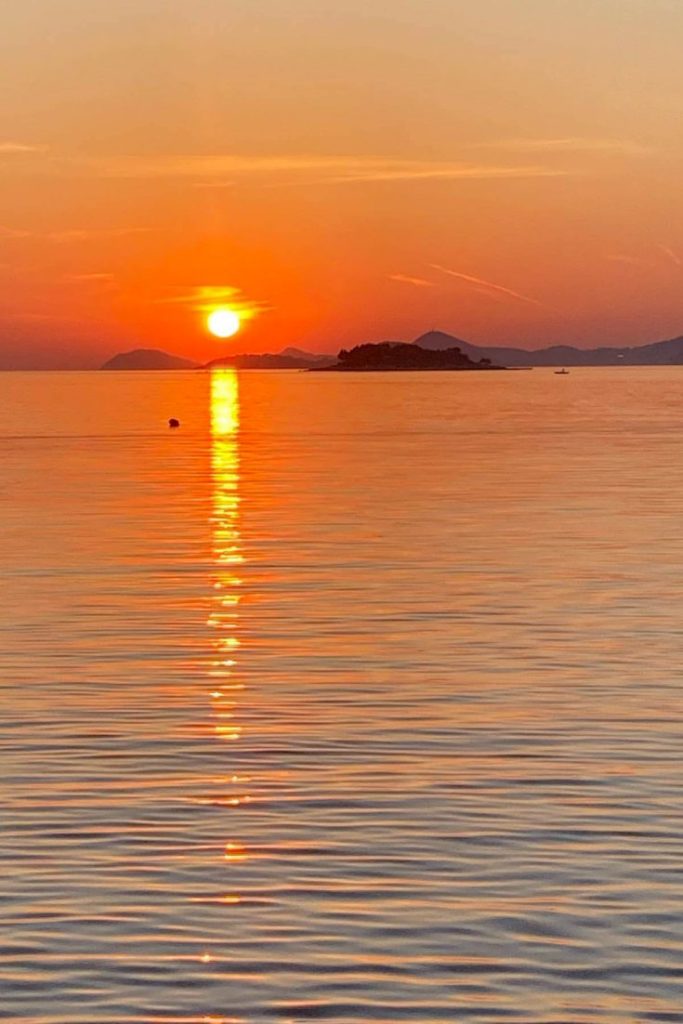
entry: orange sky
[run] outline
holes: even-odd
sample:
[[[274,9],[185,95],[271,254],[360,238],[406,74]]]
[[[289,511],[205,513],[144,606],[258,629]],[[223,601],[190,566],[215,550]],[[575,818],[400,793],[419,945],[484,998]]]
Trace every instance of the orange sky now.
[[[24,0],[1,7],[0,39],[3,85],[0,107],[0,366],[96,365],[114,352],[136,346],[157,347],[203,360],[229,350],[276,351],[287,345],[330,351],[366,340],[409,339],[435,326],[480,344],[637,344],[683,333],[683,139],[681,135],[683,6],[678,0],[375,0],[116,0]],[[259,312],[228,346],[207,337],[196,302],[197,288],[231,288]]]

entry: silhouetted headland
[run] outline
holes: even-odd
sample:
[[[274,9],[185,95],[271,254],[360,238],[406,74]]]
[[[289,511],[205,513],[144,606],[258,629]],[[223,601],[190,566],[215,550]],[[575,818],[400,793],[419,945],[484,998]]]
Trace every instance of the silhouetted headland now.
[[[463,353],[459,347],[454,347],[436,351],[423,348],[417,345],[397,342],[383,342],[376,344],[362,344],[350,350],[343,349],[339,352],[337,364],[327,367],[315,367],[317,371],[357,372],[380,371],[439,371],[448,370],[457,371],[496,370],[504,368],[494,365],[489,359],[484,358],[476,362]]]
[[[100,369],[107,370],[165,370],[192,369],[196,368],[197,364],[185,358],[167,353],[161,350],[151,349],[136,349],[131,351],[117,354],[106,362]]]

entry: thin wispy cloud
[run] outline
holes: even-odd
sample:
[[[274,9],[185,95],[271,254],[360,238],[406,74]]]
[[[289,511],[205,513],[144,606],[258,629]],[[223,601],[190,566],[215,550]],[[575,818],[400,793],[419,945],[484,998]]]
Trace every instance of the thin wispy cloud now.
[[[541,164],[475,160],[416,160],[397,157],[299,154],[260,155],[227,153],[205,154],[163,154],[148,156],[72,157],[51,152],[48,159],[36,163],[36,173],[65,177],[90,177],[111,179],[187,181],[197,188],[228,188],[243,184],[265,187],[307,185],[336,185],[376,182],[523,179],[564,177],[577,171]],[[42,153],[43,149],[18,143],[5,142],[6,153]]]
[[[398,273],[388,275],[389,280],[408,285],[420,288],[432,288],[436,286],[434,282],[421,278]]]
[[[247,320],[273,308],[266,303],[249,299],[239,287],[227,286],[193,286],[189,291],[156,300],[160,304],[177,304],[185,306],[197,313],[208,314],[221,307],[229,308],[239,315],[240,319]]]
[[[610,138],[559,137],[561,138],[515,138],[477,143],[472,147],[479,149],[494,149],[523,152],[599,153],[618,154],[636,157],[653,155],[654,149],[636,141]]]
[[[108,288],[112,287],[115,281],[114,274],[107,272],[95,272],[91,273],[79,273],[66,275],[65,280],[71,284],[80,285],[90,285]]]
[[[653,261],[637,256],[626,254],[611,254],[606,257],[608,261],[622,264],[638,268],[654,268],[656,265]]]
[[[22,155],[43,153],[47,151],[47,147],[45,146],[12,141],[0,141],[0,156]]]
[[[663,244],[659,244],[658,248],[675,266],[679,267],[683,266],[683,262],[677,253],[673,249],[668,246]]]
[[[391,158],[337,157],[301,155],[259,156],[217,154],[213,155],[188,155],[115,158],[87,162],[92,174],[104,177],[139,179],[199,179],[199,187],[212,187],[212,178],[225,179],[216,186],[223,187],[241,181],[269,182],[286,176],[288,183],[331,184],[439,179],[448,180],[462,180],[549,177],[563,176],[566,171],[537,165],[495,165],[476,163],[410,160]]]
[[[192,184],[194,188],[201,189],[206,189],[221,190],[234,188],[238,182],[231,180],[229,181],[219,180],[217,181],[198,181]]]
[[[151,228],[132,226],[126,227],[99,229],[68,229],[59,231],[49,232],[41,236],[55,242],[85,241],[102,238],[116,238],[149,233]]]
[[[676,251],[666,244],[658,243],[653,248],[652,255],[648,257],[624,253],[616,253],[608,254],[605,258],[609,261],[640,269],[658,270],[683,267],[683,261]]]
[[[62,243],[85,241],[97,239],[123,237],[131,235],[145,234],[151,231],[151,228],[134,226],[98,229],[92,229],[72,228],[54,231],[39,231],[21,228],[15,228],[0,224],[0,239],[32,239]]]
[[[67,323],[76,323],[81,321],[81,318],[53,313],[49,313],[26,311],[8,312],[4,311],[0,311],[0,319],[17,321],[38,322],[50,322],[57,321]]]
[[[33,232],[23,229],[18,229],[3,225],[0,225],[0,238],[9,239],[21,239],[34,237]]]
[[[432,264],[431,267],[439,272],[472,285],[478,289],[498,295],[502,295],[520,302],[543,308],[547,308],[545,304],[534,298],[504,286],[467,274],[450,269],[437,264]]]
[[[663,243],[657,243],[649,250],[650,256],[635,256],[631,253],[610,253],[604,258],[611,263],[620,263],[624,266],[633,267],[637,270],[652,270],[666,273],[671,277],[672,267],[679,271],[683,265],[683,261],[676,251]]]
[[[92,273],[85,273],[68,275],[68,280],[79,281],[110,281],[114,279],[114,274],[107,272],[94,272]]]
[[[344,173],[331,179],[333,183],[392,182],[405,181],[446,180],[489,180],[564,177],[568,172],[540,166],[511,166],[460,165],[442,166],[437,165],[428,167],[412,166],[379,168],[379,169],[366,168],[361,171]]]

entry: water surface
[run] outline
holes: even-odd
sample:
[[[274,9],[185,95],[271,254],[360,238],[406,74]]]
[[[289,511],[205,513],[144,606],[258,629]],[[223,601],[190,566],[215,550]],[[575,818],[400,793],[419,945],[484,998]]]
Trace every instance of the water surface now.
[[[683,589],[682,369],[617,369],[493,374],[110,373],[0,374],[1,526],[0,717],[0,1019],[23,1024],[184,1024],[516,1022],[523,1024],[616,1024],[683,1021],[683,915],[681,608]]]

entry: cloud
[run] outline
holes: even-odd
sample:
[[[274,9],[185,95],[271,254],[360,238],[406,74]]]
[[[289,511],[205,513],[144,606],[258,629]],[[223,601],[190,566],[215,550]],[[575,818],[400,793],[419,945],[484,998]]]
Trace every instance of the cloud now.
[[[57,321],[67,323],[76,323],[80,322],[80,318],[52,313],[32,312],[28,311],[12,312],[8,312],[0,311],[0,319],[9,320],[44,322],[48,322]]]
[[[217,190],[234,188],[238,182],[230,180],[226,181],[222,180],[217,181],[200,181],[193,183],[193,187],[200,189],[213,189]]]
[[[35,239],[60,243],[65,243],[77,241],[87,241],[100,238],[113,238],[148,233],[153,229],[145,227],[124,227],[100,229],[89,229],[73,228],[54,231],[37,231],[0,225],[0,238],[11,239]]]
[[[237,180],[256,179],[268,181],[286,176],[293,185],[302,180],[309,184],[399,181],[436,179],[451,180],[476,180],[564,176],[565,171],[541,166],[502,166],[477,163],[449,162],[376,157],[331,157],[306,155],[252,156],[217,154],[213,155],[178,155],[172,156],[112,158],[86,162],[92,173],[103,177],[141,179],[202,179],[200,187],[210,187],[212,178]]]
[[[4,224],[0,224],[0,239],[30,239],[34,237],[33,231],[28,231],[23,228],[17,227],[8,227]]]
[[[431,264],[432,268],[442,273],[455,278],[461,280],[474,286],[485,294],[491,292],[499,295],[503,295],[526,304],[532,305],[543,308],[548,308],[541,302],[533,298],[498,284],[470,275],[455,271],[437,264]]]
[[[675,265],[679,267],[683,266],[683,262],[677,253],[671,248],[663,244],[659,244],[658,247],[661,252]]]
[[[65,276],[65,280],[73,284],[84,285],[90,284],[95,285],[100,285],[104,287],[110,287],[115,283],[115,278],[114,274],[107,272],[94,272],[92,273],[69,274]]]
[[[204,314],[210,313],[221,307],[228,307],[240,316],[241,320],[249,320],[272,308],[265,303],[248,299],[239,288],[232,286],[194,286],[188,293],[157,300],[160,303],[175,303],[184,305],[196,312]]]
[[[683,260],[672,248],[664,244],[659,243],[654,246],[654,255],[650,258],[627,254],[610,254],[605,257],[608,261],[619,263],[637,268],[654,270],[661,269],[665,266],[669,268],[673,265],[678,268],[683,267]]]
[[[483,180],[561,177],[575,171],[538,164],[452,160],[407,159],[389,156],[368,156],[297,154],[262,155],[229,153],[136,155],[100,157],[70,156],[51,152],[49,158],[38,165],[39,172],[46,175],[111,179],[189,181],[198,188],[227,188],[246,182],[259,185],[336,184],[432,180]],[[35,153],[45,152],[45,148],[14,142],[0,143],[0,153]],[[520,148],[503,143],[503,148]]]
[[[626,254],[611,254],[606,257],[607,261],[621,263],[630,266],[641,268],[652,268],[656,265],[651,261],[637,256],[633,256]]]
[[[12,141],[4,141],[0,143],[0,155],[20,155],[42,153],[47,151],[47,146],[28,144]]]
[[[107,272],[94,272],[92,273],[86,273],[69,275],[69,280],[82,281],[110,281],[114,279],[114,274]]]
[[[120,228],[96,229],[68,229],[41,234],[37,232],[36,237],[43,237],[49,240],[57,242],[86,241],[99,238],[114,238],[147,233],[153,229],[142,227],[118,227]]]
[[[477,143],[473,148],[484,149],[496,149],[525,152],[606,153],[622,154],[635,157],[652,155],[654,151],[650,147],[634,141],[608,138],[563,137],[565,138],[520,138]]]
[[[432,288],[436,286],[434,282],[425,279],[397,273],[388,275],[389,280],[422,288]]]
[[[413,181],[426,180],[480,180],[537,178],[565,176],[566,172],[537,166],[508,167],[466,165],[436,165],[424,167],[416,164],[412,166],[408,165],[382,168],[368,168],[358,171],[350,171],[330,179],[334,183]]]

